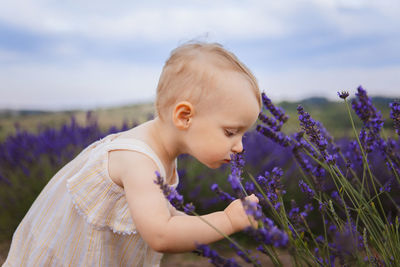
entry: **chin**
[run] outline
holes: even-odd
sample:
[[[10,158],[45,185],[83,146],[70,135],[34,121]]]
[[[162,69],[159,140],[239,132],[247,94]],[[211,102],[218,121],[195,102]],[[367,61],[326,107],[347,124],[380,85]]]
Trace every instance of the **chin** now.
[[[223,164],[224,163],[215,163],[211,164],[206,164],[206,166],[212,169],[216,169],[220,168]]]
[[[211,169],[216,169],[220,167],[225,163],[221,161],[209,162],[208,160],[208,162],[201,160],[197,158],[197,160],[207,167]]]

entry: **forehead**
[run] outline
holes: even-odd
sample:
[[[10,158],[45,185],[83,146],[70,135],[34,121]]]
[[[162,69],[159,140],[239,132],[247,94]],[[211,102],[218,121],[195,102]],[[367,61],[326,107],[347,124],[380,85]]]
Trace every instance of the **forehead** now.
[[[260,109],[257,98],[251,83],[249,81],[244,74],[235,71],[223,70],[216,71],[209,92],[210,92],[206,107],[209,111],[213,111],[214,114],[219,114],[227,123],[236,124],[253,124],[257,118],[260,111]]]

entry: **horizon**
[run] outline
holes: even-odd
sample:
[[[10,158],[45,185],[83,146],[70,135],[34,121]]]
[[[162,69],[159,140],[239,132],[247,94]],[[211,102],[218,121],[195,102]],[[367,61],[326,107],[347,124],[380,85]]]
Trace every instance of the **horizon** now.
[[[152,101],[141,101],[143,102],[129,103],[121,105],[102,106],[94,108],[88,108],[66,109],[20,109],[0,108],[0,113],[14,112],[18,112],[49,113],[55,112],[55,113],[59,112],[63,113],[64,112],[77,112],[84,111],[88,112],[93,111],[105,109],[105,110],[110,109],[116,109],[135,106],[146,105],[152,105],[155,103]],[[286,100],[284,99],[280,101],[271,101],[278,106],[282,104],[301,104],[302,102],[306,102],[310,103],[311,100],[315,104],[319,101],[326,101],[330,103],[339,103],[344,101],[338,97],[335,99],[330,99],[326,97],[322,96],[312,96],[298,100]],[[376,102],[378,100],[390,103],[394,101],[400,101],[400,98],[395,96],[383,96],[378,95],[374,96],[370,96],[374,105]],[[356,98],[355,95],[350,95],[347,100],[351,100],[354,98]]]

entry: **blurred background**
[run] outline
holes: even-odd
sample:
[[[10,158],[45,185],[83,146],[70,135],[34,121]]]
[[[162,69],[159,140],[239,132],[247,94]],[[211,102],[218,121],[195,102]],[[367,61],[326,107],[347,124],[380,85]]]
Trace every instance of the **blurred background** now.
[[[100,0],[70,1],[17,0],[13,1],[2,1],[0,11],[0,108],[58,110],[82,108],[88,109],[147,101],[151,101],[155,95],[155,89],[161,69],[171,50],[181,44],[193,39],[220,43],[233,52],[256,74],[261,87],[274,101],[302,99],[311,96],[322,96],[335,100],[337,90],[350,90],[361,84],[373,95],[391,96],[399,92],[400,76],[400,2],[396,0],[343,0],[215,1],[200,0],[188,1],[108,1]]]
[[[389,115],[388,103],[400,98],[400,2],[396,0],[350,0],[212,1],[204,0],[182,1],[41,1],[15,0],[1,1],[0,10],[0,223],[0,264],[6,255],[12,233],[41,189],[58,169],[91,142],[109,133],[129,128],[152,117],[156,85],[164,63],[172,49],[179,45],[192,40],[220,43],[239,57],[255,74],[263,91],[276,103],[285,109],[291,117],[284,131],[291,134],[299,129],[296,119],[296,106],[300,103],[337,138],[349,136],[351,132],[349,121],[345,119],[346,111],[337,96],[337,91],[348,90],[353,97],[357,87],[362,84],[386,119]],[[183,195],[190,201],[194,201],[202,212],[219,209],[226,204],[219,204],[209,188],[211,182],[203,177],[214,176],[213,181],[224,183],[229,168],[222,168],[217,174],[205,169],[190,158],[183,157],[180,164]],[[254,152],[249,161],[254,174],[270,168],[277,163],[287,166],[287,180],[294,176],[286,152],[259,137],[247,138],[246,145]],[[182,260],[169,257],[170,266]],[[25,187],[23,198],[16,195]]]

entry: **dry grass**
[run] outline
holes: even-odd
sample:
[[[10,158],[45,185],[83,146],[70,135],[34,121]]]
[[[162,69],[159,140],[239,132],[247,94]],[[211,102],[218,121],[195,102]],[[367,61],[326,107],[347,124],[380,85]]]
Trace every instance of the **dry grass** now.
[[[8,114],[0,114],[0,140],[2,140],[9,135],[15,133],[15,124],[17,124],[23,129],[32,132],[36,132],[38,129],[38,125],[43,125],[53,127],[58,127],[70,121],[71,116],[74,116],[79,124],[84,125],[86,120],[87,111],[79,110],[74,111],[50,112],[35,114],[21,114],[17,112]],[[144,104],[138,104],[134,105],[110,108],[104,108],[93,110],[92,113],[98,120],[99,125],[103,130],[112,126],[120,127],[125,121],[131,125],[134,121],[140,123],[145,121],[154,114],[154,108],[152,103],[146,103]]]
[[[193,253],[181,253],[177,254],[165,254],[161,262],[161,267],[174,267],[178,266],[183,267],[203,267],[214,266],[213,264],[209,263],[207,258],[201,257]],[[8,242],[0,243],[0,265],[3,264],[7,256],[10,244]],[[290,258],[285,252],[282,252],[280,258],[283,264],[283,266],[288,267],[292,266]],[[267,267],[274,266],[270,260],[264,255],[259,255],[262,266]],[[248,267],[252,266],[251,264],[247,264],[242,261],[237,255],[235,255],[231,253],[224,253],[224,256],[230,257],[234,257],[239,263],[240,261],[241,266]]]

